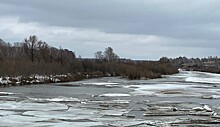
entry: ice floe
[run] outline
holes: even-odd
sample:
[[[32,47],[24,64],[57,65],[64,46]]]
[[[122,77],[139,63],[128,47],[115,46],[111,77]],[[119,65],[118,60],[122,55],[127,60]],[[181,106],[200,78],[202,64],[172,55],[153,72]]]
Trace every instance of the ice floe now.
[[[5,92],[0,92],[0,96],[9,95],[15,95],[19,93],[17,93]]]
[[[32,111],[39,110],[44,111],[59,110],[66,110],[69,108],[64,104],[56,103],[52,102],[50,103],[35,103],[31,102],[33,103],[29,102],[17,102],[5,101],[1,103],[0,104],[0,110],[34,110]]]
[[[202,83],[220,83],[220,78],[206,78],[192,77],[188,77],[188,79],[187,77],[185,81],[189,82]]]
[[[178,89],[182,90],[190,88],[194,86],[195,85],[190,85],[174,84],[147,84],[145,85],[138,85],[134,88],[130,88],[130,89],[134,89],[134,91],[130,93],[132,93],[134,95],[159,95],[164,93],[162,92],[158,93],[158,91],[165,91],[170,90],[168,91],[176,90],[180,90]],[[182,93],[180,92],[182,91],[178,91],[178,94]],[[128,86],[125,87],[128,88]]]
[[[44,120],[44,118],[32,117],[28,116],[16,115],[7,115],[0,118],[0,120],[1,126],[5,126],[9,127],[7,126],[13,127],[26,126],[30,126],[34,124],[35,122],[39,121]]]
[[[30,100],[37,102],[80,102],[82,101],[77,98],[68,97],[67,99],[67,97],[63,97],[51,98],[31,98],[29,97]]]
[[[118,93],[106,93],[108,94],[104,94],[98,95],[101,97],[129,97],[130,95],[131,94]]]
[[[122,116],[124,114],[129,112],[129,110],[123,109],[115,109],[111,110],[102,110],[98,113],[106,116]]]
[[[96,83],[82,83],[85,85],[118,85],[120,83],[107,82],[100,82]]]
[[[105,104],[129,104],[130,100],[114,100],[104,101],[98,100],[100,101],[88,101],[88,103],[92,103]]]
[[[203,72],[194,72],[193,75],[189,76],[184,80],[188,82],[203,83],[213,83],[211,84],[216,83],[220,83],[220,74],[207,73]]]

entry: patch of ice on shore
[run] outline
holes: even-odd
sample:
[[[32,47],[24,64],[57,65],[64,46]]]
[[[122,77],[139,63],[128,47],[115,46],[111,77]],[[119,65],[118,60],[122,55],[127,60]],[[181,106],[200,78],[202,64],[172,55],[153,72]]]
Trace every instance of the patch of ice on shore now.
[[[0,77],[0,84],[5,84],[6,85],[10,83],[11,83],[11,80],[10,82],[9,77],[5,77],[5,78]]]

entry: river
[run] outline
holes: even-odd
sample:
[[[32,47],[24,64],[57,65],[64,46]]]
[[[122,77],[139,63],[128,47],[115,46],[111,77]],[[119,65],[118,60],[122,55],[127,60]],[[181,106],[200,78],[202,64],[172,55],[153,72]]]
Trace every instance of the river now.
[[[107,126],[115,127],[125,127],[164,126],[220,126],[220,75],[202,72],[182,71],[179,74],[164,76],[160,79],[146,80],[126,80],[119,77],[107,77],[94,79],[90,79],[76,82],[33,85],[0,88],[0,126],[9,127],[17,127],[21,126],[32,127],[43,127],[47,126],[52,127],[109,127]]]

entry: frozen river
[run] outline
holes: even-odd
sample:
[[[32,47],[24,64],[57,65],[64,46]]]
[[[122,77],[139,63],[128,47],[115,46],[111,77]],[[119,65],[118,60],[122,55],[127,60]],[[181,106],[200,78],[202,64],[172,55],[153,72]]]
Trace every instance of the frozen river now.
[[[178,74],[172,75],[159,79],[147,80],[134,80],[130,81],[116,77],[108,77],[95,79],[91,79],[77,82],[36,85],[30,85],[13,87],[1,88],[0,91],[0,127],[49,127],[109,127],[119,127],[123,126],[127,127],[164,126],[220,126],[220,75],[200,72],[194,72],[182,71]]]

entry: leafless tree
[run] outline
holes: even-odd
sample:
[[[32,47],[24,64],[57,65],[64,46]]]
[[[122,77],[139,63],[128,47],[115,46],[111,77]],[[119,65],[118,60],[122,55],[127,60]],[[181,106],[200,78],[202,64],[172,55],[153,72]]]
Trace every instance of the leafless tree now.
[[[104,58],[108,61],[114,61],[120,58],[119,57],[119,56],[114,53],[112,48],[110,47],[109,47],[105,49],[104,54]]]
[[[49,61],[49,57],[50,53],[49,46],[46,42],[40,41],[39,40],[38,45],[39,59],[43,59],[46,63],[47,62]]]
[[[102,61],[104,59],[104,55],[103,55],[102,51],[98,51],[93,55],[95,55],[95,59],[99,60],[97,61]]]
[[[36,52],[38,45],[39,42],[37,37],[34,35],[33,35],[28,38],[24,39],[24,47],[25,51],[30,59],[31,59],[32,62],[34,62],[35,58]]]

